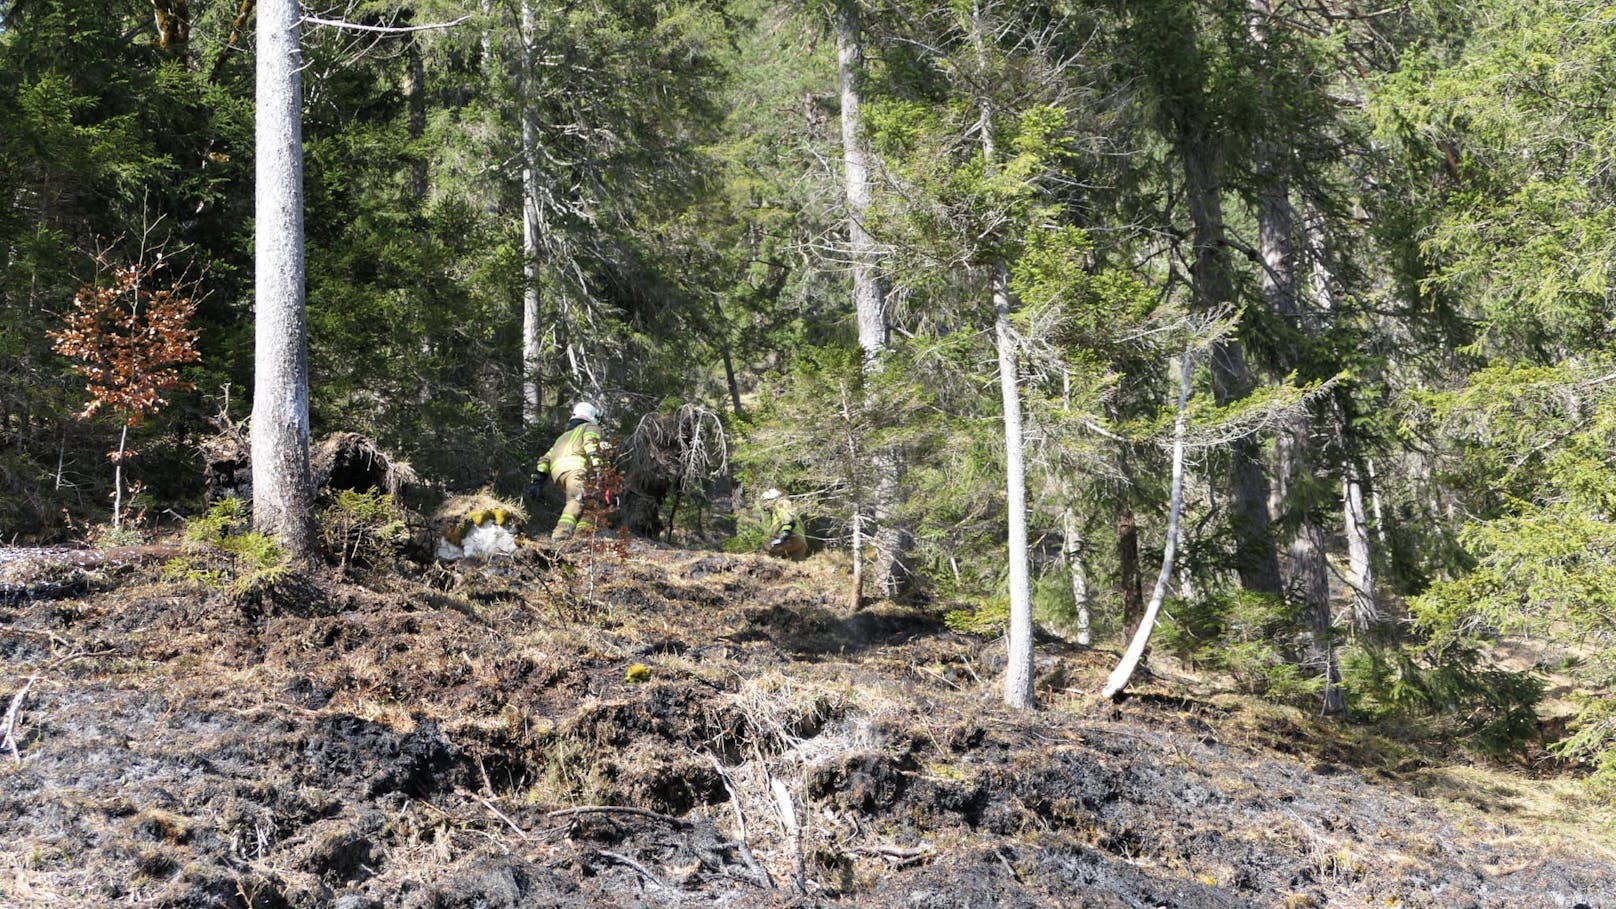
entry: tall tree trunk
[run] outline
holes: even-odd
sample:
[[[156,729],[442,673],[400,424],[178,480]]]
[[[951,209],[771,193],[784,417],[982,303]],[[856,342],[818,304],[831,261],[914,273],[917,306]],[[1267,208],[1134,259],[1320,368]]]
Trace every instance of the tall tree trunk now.
[[[879,373],[891,341],[889,318],[878,269],[878,252],[865,224],[871,202],[870,171],[871,154],[862,137],[860,79],[863,66],[861,23],[857,0],[840,0],[837,7],[837,41],[845,188],[848,213],[848,245],[852,268],[854,308],[866,372]],[[872,470],[874,478],[874,519],[872,580],[880,595],[889,599],[901,593],[909,579],[907,558],[912,545],[909,534],[898,524],[904,465],[900,450],[885,447],[872,452]]]
[[[1272,515],[1291,516],[1295,532],[1287,550],[1291,578],[1286,587],[1301,598],[1302,614],[1311,639],[1307,663],[1325,677],[1324,713],[1337,716],[1345,711],[1333,641],[1333,618],[1329,595],[1329,572],[1324,534],[1312,496],[1306,493],[1317,461],[1311,412],[1305,407],[1297,407],[1285,420],[1277,441],[1277,483],[1273,492]],[[1296,227],[1288,177],[1283,171],[1280,148],[1272,141],[1262,140],[1256,149],[1258,250],[1261,267],[1260,289],[1267,308],[1282,317],[1295,335],[1307,335],[1312,327],[1301,311],[1298,290],[1300,284],[1294,254]],[[1268,19],[1272,12],[1268,0],[1251,0],[1253,42],[1265,49],[1268,43]],[[1290,369],[1304,368],[1299,347],[1294,343],[1287,346],[1284,366]]]
[[[1352,431],[1346,414],[1339,403],[1331,409],[1334,433],[1338,441],[1342,475],[1342,518],[1348,553],[1347,583],[1351,591],[1353,627],[1362,632],[1380,621],[1373,566],[1373,543],[1364,507],[1363,482],[1353,450]],[[1309,218],[1306,233],[1308,254],[1312,263],[1311,292],[1320,310],[1326,313],[1334,311],[1333,285],[1327,265],[1327,254],[1322,215],[1314,211]]]
[[[300,68],[300,4],[295,0],[262,0],[258,11],[256,88],[255,313],[254,405],[252,418],[253,520],[255,529],[272,535],[296,558],[313,552],[312,523],[313,495],[309,464],[309,414],[304,246]]]
[[[1011,300],[1006,266],[1000,264],[995,267],[993,282],[993,300],[1005,439],[1007,508],[1007,546],[1010,617],[1008,653],[1004,693],[1005,704],[1018,708],[1031,708],[1034,703],[1033,678],[1033,627],[1028,558],[1024,448],[1015,339],[1009,323]]]
[[[1215,140],[1205,129],[1190,129],[1181,134],[1176,149],[1184,167],[1186,195],[1193,233],[1192,294],[1197,312],[1210,313],[1233,300],[1227,257],[1227,240],[1221,200],[1220,159]],[[1248,435],[1231,443],[1231,520],[1235,543],[1234,566],[1245,589],[1276,596],[1283,593],[1269,510],[1269,481],[1261,461],[1258,439]],[[1210,362],[1214,400],[1221,407],[1248,397],[1254,386],[1240,343],[1221,339],[1212,348]]]
[[[862,138],[861,96],[858,81],[864,68],[860,15],[855,0],[841,0],[837,11],[838,70],[840,93],[845,190],[848,213],[848,243],[853,275],[853,293],[859,341],[867,361],[880,361],[888,350],[890,329],[883,291],[879,280],[875,245],[866,228],[866,219],[872,199],[869,177],[871,155]]]
[[[114,530],[120,528],[123,506],[123,476],[124,462],[127,446],[128,425],[126,421],[120,430],[120,437],[115,459],[114,480],[114,496],[111,525]]]
[[[529,429],[538,426],[542,419],[541,381],[542,353],[539,197],[538,175],[535,166],[537,151],[537,126],[531,96],[534,78],[532,51],[534,21],[531,0],[523,0],[521,7],[520,54],[521,89],[520,98],[522,170],[523,299],[522,346],[521,351],[523,394],[523,427]]]

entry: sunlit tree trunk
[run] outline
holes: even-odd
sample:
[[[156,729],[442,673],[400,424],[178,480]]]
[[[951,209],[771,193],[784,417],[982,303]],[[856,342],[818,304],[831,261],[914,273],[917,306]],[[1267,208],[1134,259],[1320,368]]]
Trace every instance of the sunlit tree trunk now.
[[[410,165],[406,187],[408,198],[418,211],[425,208],[429,191],[427,161],[419,145],[425,133],[427,116],[424,60],[419,40],[413,32],[405,37],[406,67],[402,90],[406,102],[407,120],[407,133],[414,147],[409,159]],[[410,25],[413,19],[413,12],[407,8],[400,16],[400,25]]]
[[[1004,691],[1004,701],[1012,707],[1029,708],[1034,704],[1033,677],[1033,624],[1028,559],[1024,449],[1016,345],[1009,321],[1011,302],[1006,268],[1001,264],[996,267],[993,282],[993,300],[1005,439],[1007,510],[1007,548],[1010,619],[1007,664]]]
[[[521,94],[519,103],[521,113],[523,277],[521,354],[523,383],[523,426],[530,429],[542,421],[541,381],[542,353],[539,197],[538,175],[535,166],[537,151],[537,127],[532,99],[534,72],[532,53],[534,19],[531,0],[523,0],[521,8],[520,50]]]
[[[302,180],[300,6],[297,0],[263,0],[258,8],[256,92],[255,352],[254,405],[252,417],[253,521],[255,529],[272,535],[291,553],[300,557],[312,552],[312,488],[309,465],[309,415]]]
[[[837,8],[837,40],[845,189],[848,214],[848,246],[852,269],[854,306],[859,339],[867,372],[880,372],[890,341],[889,315],[878,271],[878,252],[865,224],[872,197],[870,182],[871,155],[862,135],[860,75],[864,64],[860,15],[856,0],[841,0]],[[877,591],[884,597],[896,596],[906,584],[908,573],[906,559],[910,546],[908,535],[897,523],[903,468],[901,453],[894,449],[880,448],[871,453],[874,482],[874,559],[870,569]]]
[[[1348,582],[1351,589],[1354,627],[1360,631],[1372,627],[1381,621],[1373,564],[1371,533],[1365,510],[1363,487],[1355,465],[1348,459],[1343,478],[1343,503],[1345,530],[1348,553]]]

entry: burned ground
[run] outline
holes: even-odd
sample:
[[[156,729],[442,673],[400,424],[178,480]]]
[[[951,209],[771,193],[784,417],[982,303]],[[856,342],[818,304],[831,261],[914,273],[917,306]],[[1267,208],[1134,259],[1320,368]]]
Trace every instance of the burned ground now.
[[[365,907],[803,906],[920,907],[1609,907],[1616,880],[1608,816],[1532,800],[1548,783],[1428,767],[1415,774],[1366,763],[1347,733],[1302,715],[1189,692],[1165,676],[1119,706],[1090,697],[1115,654],[1048,643],[1039,646],[1043,710],[1018,714],[998,704],[996,645],[951,632],[929,611],[884,605],[852,613],[833,567],[636,545],[532,551],[486,568],[424,569],[358,584],[319,577],[302,603],[246,604],[143,564],[101,569],[0,602],[0,710],[16,704],[16,755],[0,754],[0,906]]]

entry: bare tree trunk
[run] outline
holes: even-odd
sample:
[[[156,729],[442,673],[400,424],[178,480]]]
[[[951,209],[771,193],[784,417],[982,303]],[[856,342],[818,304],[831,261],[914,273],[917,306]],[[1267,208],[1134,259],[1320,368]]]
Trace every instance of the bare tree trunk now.
[[[1023,709],[1033,707],[1033,624],[1028,559],[1024,449],[1016,347],[1009,321],[1011,305],[1007,268],[1002,263],[996,267],[993,282],[993,299],[1005,438],[1007,509],[1007,548],[1010,613],[1008,656],[1003,700],[1010,706]]]
[[[255,529],[273,535],[294,558],[312,554],[312,490],[309,465],[309,415],[303,212],[300,67],[300,4],[295,0],[262,0],[258,9],[256,93],[255,360],[254,408],[252,417],[253,521]]]
[[[124,458],[127,446],[128,425],[126,421],[121,428],[114,470],[114,496],[111,525],[113,529],[118,529],[121,524],[123,497],[123,474]]]
[[[531,50],[534,21],[531,0],[524,0],[521,7],[520,52],[520,70],[522,74],[521,111],[521,135],[523,203],[523,319],[522,338],[523,426],[529,429],[536,427],[542,419],[541,383],[542,352],[541,303],[539,248],[539,194],[538,177],[535,166],[537,126],[530,96],[534,77]]]
[[[1345,530],[1348,552],[1348,583],[1351,588],[1354,627],[1360,631],[1373,627],[1381,621],[1373,567],[1372,547],[1361,482],[1354,463],[1346,461],[1343,479],[1343,504]]]
[[[877,270],[877,251],[865,223],[872,198],[869,177],[871,155],[862,138],[861,94],[858,83],[863,67],[860,14],[855,0],[842,0],[837,9],[838,72],[839,77],[845,188],[848,212],[848,241],[853,277],[853,291],[859,341],[867,361],[879,361],[886,353],[889,342],[888,314]]]
[[[1127,649],[1102,690],[1102,697],[1112,698],[1127,685],[1143,656],[1170,585],[1173,569],[1183,501],[1184,447],[1188,413],[1187,408],[1193,365],[1192,351],[1187,348],[1182,357],[1180,372],[1180,386],[1174,426],[1168,524],[1164,546],[1162,565],[1149,602]]]
[[[1086,568],[1083,561],[1085,544],[1075,511],[1069,507],[1063,511],[1063,554],[1066,560],[1074,602],[1077,628],[1077,643],[1086,646],[1091,644],[1091,609]]]
[[[719,349],[725,374],[726,386],[729,392],[734,414],[739,418],[742,414],[742,403],[733,361],[729,327],[718,299],[716,295],[711,298],[715,322],[715,330],[718,334]]]
[[[878,271],[878,252],[865,224],[872,197],[869,176],[872,156],[862,137],[861,95],[858,83],[863,67],[861,25],[857,0],[840,0],[837,7],[838,67],[845,184],[848,213],[848,244],[852,268],[854,307],[866,372],[877,373],[881,368],[890,343],[889,315]],[[873,580],[882,597],[893,598],[908,584],[907,556],[912,544],[908,533],[896,523],[902,500],[903,459],[899,450],[888,448],[872,452],[875,522]]]
[[[1145,610],[1141,587],[1137,522],[1132,507],[1123,504],[1116,517],[1119,591],[1122,607],[1121,625],[1124,640],[1132,639]]]
[[[1380,619],[1373,567],[1373,546],[1364,507],[1363,484],[1352,450],[1351,431],[1347,416],[1339,404],[1332,411],[1335,432],[1341,451],[1343,528],[1348,550],[1348,569],[1346,581],[1351,590],[1353,627],[1361,631],[1377,624]],[[1308,219],[1307,240],[1312,266],[1312,292],[1321,310],[1328,312],[1334,309],[1333,287],[1327,265],[1325,239],[1320,217],[1316,214]]]

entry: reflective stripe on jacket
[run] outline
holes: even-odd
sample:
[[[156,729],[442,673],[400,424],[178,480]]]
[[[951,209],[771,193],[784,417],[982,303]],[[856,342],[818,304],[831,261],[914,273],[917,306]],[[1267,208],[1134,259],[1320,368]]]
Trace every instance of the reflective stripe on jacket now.
[[[560,435],[549,450],[537,464],[538,472],[548,472],[558,478],[572,471],[585,469],[595,461],[600,448],[601,435],[600,426],[591,422],[584,422]]]

